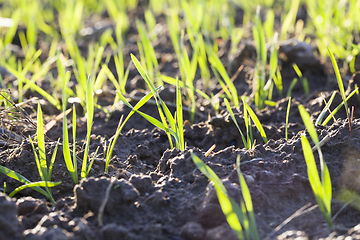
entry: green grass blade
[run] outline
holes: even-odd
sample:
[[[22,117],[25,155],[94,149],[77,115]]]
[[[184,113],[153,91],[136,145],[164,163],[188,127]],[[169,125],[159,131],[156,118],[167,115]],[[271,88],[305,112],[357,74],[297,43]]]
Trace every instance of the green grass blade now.
[[[157,99],[161,99],[153,83],[150,78],[147,74],[145,70],[137,59],[132,53],[131,55],[132,61],[134,62],[135,66],[139,72],[142,77],[144,78],[145,82],[149,85],[151,92],[152,92],[155,99],[158,110],[162,123],[162,124],[166,130],[169,140],[171,147],[172,148],[173,148],[173,144],[170,136],[168,127],[167,122],[164,116],[168,113],[166,109],[167,108],[165,104],[164,105],[162,101],[160,101],[161,105],[160,107],[159,100]],[[152,117],[148,119],[154,120]],[[157,122],[156,121],[151,123],[153,124]],[[165,111],[165,115],[164,115],[164,113]]]
[[[235,86],[228,75],[224,66],[219,58],[212,48],[210,46],[206,46],[207,53],[208,55],[208,59],[211,65],[219,72],[226,84],[228,86],[231,93],[231,98],[234,105],[237,109],[239,107],[239,103],[238,94]]]
[[[192,157],[193,160],[195,164],[199,169],[208,179],[214,183],[214,185],[218,198],[220,205],[228,223],[230,226],[240,239],[244,239],[242,226],[241,225],[237,215],[235,214],[234,210],[233,205],[230,200],[226,189],[221,181],[211,168],[209,167],[198,157],[195,154],[191,153]]]
[[[177,104],[176,110],[177,115],[176,113],[177,120],[176,118],[178,128],[178,132],[180,143],[180,149],[181,151],[184,150],[185,146],[183,130],[183,116],[182,103],[181,92],[179,80],[177,77],[176,88],[176,106]]]
[[[244,101],[244,106],[245,104],[246,109],[250,115],[251,118],[261,135],[265,143],[267,143],[267,137],[265,132],[259,120],[256,115],[248,104]]]
[[[302,134],[301,140],[303,152],[307,166],[309,180],[320,210],[322,213],[327,223],[329,228],[332,229],[333,225],[331,218],[331,191],[332,193],[330,176],[325,162],[324,161],[325,177],[322,184],[320,180],[311,147],[306,137]]]
[[[224,101],[229,112],[231,117],[239,131],[240,134],[244,145],[246,149],[247,148],[248,149],[249,147],[245,138],[236,120],[233,112],[227,99],[225,98],[224,97]]]
[[[81,173],[81,179],[87,177],[88,168],[87,165],[89,148],[91,131],[92,126],[93,122],[94,109],[93,88],[93,83],[91,79],[90,75],[89,75],[86,86],[86,99],[87,119],[87,137],[84,154]]]
[[[0,172],[4,174],[9,177],[14,179],[25,184],[28,184],[32,182],[26,178],[20,174],[19,174],[12,170],[3,166],[0,166]],[[36,186],[32,188],[37,191],[47,197],[49,197],[49,194],[41,188]]]
[[[58,182],[52,182],[44,181],[40,181],[38,182],[34,182],[25,184],[17,188],[9,194],[9,197],[13,197],[14,195],[22,190],[27,189],[25,188],[46,187],[54,187],[62,183],[60,182],[62,181]]]
[[[72,123],[73,131],[73,153],[72,158],[73,163],[72,164],[74,172],[73,173],[74,178],[72,179],[76,179],[75,185],[76,184],[78,183],[78,174],[77,165],[76,148],[76,127],[77,123],[76,118],[76,108],[74,103],[73,105],[73,116]]]
[[[345,94],[344,86],[343,84],[341,75],[337,64],[334,56],[332,52],[328,46],[327,48],[334,68],[334,69],[338,84],[340,92],[344,102],[346,112],[348,119],[350,116],[349,111]]]
[[[63,81],[63,88],[62,92],[63,98],[63,153],[64,159],[67,169],[75,184],[78,184],[77,167],[77,162],[72,161],[70,153],[69,141],[68,132],[67,117],[65,112],[66,108],[66,105],[68,97],[66,93],[67,86],[71,76],[71,72],[67,72]],[[73,124],[76,128],[76,122],[74,123],[73,121]]]
[[[316,126],[321,124],[321,122],[326,113],[330,107],[336,94],[336,91],[334,91],[329,100],[326,104],[321,112],[318,117],[315,123]]]
[[[39,151],[39,160],[41,172],[39,171],[41,179],[44,181],[50,181],[49,176],[48,178],[48,173],[45,150],[45,143],[44,128],[42,112],[41,108],[40,103],[38,103],[37,114],[37,139]],[[35,151],[34,152],[36,155]]]
[[[290,110],[291,104],[291,97],[289,97],[288,103],[286,116],[285,131],[285,137],[287,141],[288,139],[288,123]]]
[[[48,93],[44,90],[28,79],[23,76],[16,70],[9,65],[5,63],[5,66],[9,72],[15,76],[18,80],[24,82],[29,85],[29,86],[32,90],[37,92],[45,98],[53,105],[58,109],[60,110],[61,108],[60,102],[55,98],[53,97]]]
[[[321,184],[316,165],[315,160],[310,144],[307,139],[306,136],[302,135],[301,137],[301,141],[304,155],[307,167],[307,170],[310,184],[317,200],[322,198],[322,184]]]
[[[296,63],[293,63],[293,68],[300,79],[301,78],[303,77],[302,73]]]
[[[237,158],[237,171],[240,185],[243,198],[245,203],[246,209],[250,219],[248,220],[250,221],[249,226],[250,234],[252,238],[256,240],[260,239],[258,234],[256,222],[254,212],[251,196],[250,192],[244,177],[240,169],[240,155],[238,155]]]
[[[91,168],[93,164],[98,151],[100,146],[98,146],[89,164],[89,165],[86,175],[87,177],[89,175]]]
[[[55,148],[53,152],[50,164],[48,172],[49,180],[50,182],[52,173],[54,163],[56,158],[57,151],[60,139],[59,138],[56,144]]]
[[[331,113],[324,121],[322,124],[324,126],[331,120],[340,109],[344,104],[344,101],[342,101]],[[357,88],[353,90],[346,99],[347,102],[358,90],[358,88]]]
[[[296,84],[298,80],[297,78],[294,78],[290,84],[290,85],[288,89],[286,97],[291,97],[292,91]]]
[[[319,144],[319,140],[317,135],[316,130],[312,122],[311,121],[310,116],[303,106],[301,105],[298,106],[300,114],[308,132],[311,137],[313,141],[319,150],[318,142]]]

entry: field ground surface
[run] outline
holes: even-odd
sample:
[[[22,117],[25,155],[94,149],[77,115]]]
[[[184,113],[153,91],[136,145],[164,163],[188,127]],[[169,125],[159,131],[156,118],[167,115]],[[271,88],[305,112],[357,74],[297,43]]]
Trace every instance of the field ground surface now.
[[[360,239],[360,197],[360,143],[359,98],[356,94],[346,103],[354,109],[351,132],[345,109],[341,108],[329,123],[315,128],[320,139],[328,139],[321,149],[331,177],[333,196],[331,205],[334,227],[329,229],[315,199],[309,180],[300,137],[307,133],[297,106],[302,104],[315,121],[338,86],[330,57],[321,55],[316,44],[314,34],[309,34],[308,41],[299,41],[292,32],[287,40],[278,40],[278,62],[282,80],[283,92],[281,96],[273,84],[272,105],[259,109],[249,100],[249,105],[255,112],[264,129],[268,140],[266,144],[254,124],[252,129],[255,146],[249,150],[245,148],[240,134],[223,101],[224,92],[219,99],[219,106],[216,110],[207,99],[197,93],[194,115],[190,114],[191,102],[188,89],[182,87],[184,112],[184,139],[187,147],[182,151],[171,147],[166,132],[155,127],[136,112],[125,125],[116,142],[107,174],[104,158],[110,139],[116,132],[121,116],[127,116],[132,110],[120,101],[113,106],[117,88],[107,78],[96,93],[97,106],[95,110],[89,146],[89,156],[94,162],[88,176],[75,185],[66,167],[63,154],[63,123],[61,119],[46,133],[45,148],[49,163],[57,139],[61,138],[50,180],[62,182],[51,189],[55,203],[29,187],[10,198],[6,195],[23,184],[0,173],[0,192],[0,239],[58,239],[110,240],[114,239],[205,240],[238,239],[229,226],[220,206],[213,184],[197,168],[191,156],[192,152],[202,159],[221,179],[231,197],[237,201],[242,199],[235,159],[240,156],[240,167],[250,190],[260,239]],[[12,104],[2,99],[2,125],[0,165],[15,171],[34,183],[40,180],[32,146],[28,138],[36,133],[37,103],[41,104],[45,124],[54,119],[63,112],[31,87],[19,91],[17,76],[5,65],[0,67],[4,97],[9,95],[9,100],[18,103],[21,94],[24,104],[11,110]],[[251,35],[245,35],[234,47],[232,39],[203,35],[212,45],[216,42],[219,57],[233,83],[239,95],[254,97],[252,90],[257,60],[256,46]],[[156,25],[152,43],[158,63],[157,69],[163,75],[181,79],[178,60],[171,39],[166,14],[154,14]],[[106,9],[85,19],[75,41],[83,58],[90,55],[89,51],[108,29],[115,40],[116,22]],[[129,25],[123,36],[122,50],[124,69],[131,63],[130,53],[141,59],[137,19],[145,21],[148,5],[142,0],[136,8],[127,10]],[[150,90],[132,63],[123,94],[133,107]],[[79,160],[78,169],[79,174],[86,142],[87,118],[85,105],[73,96],[77,112],[76,131],[76,154]],[[194,74],[193,87],[210,96],[223,90],[212,70],[206,82],[200,68]],[[56,98],[61,99],[61,88],[56,88],[59,61],[51,64],[49,75],[45,74],[36,84]],[[13,56],[20,61],[26,59],[22,36],[30,26],[20,22],[11,42]],[[296,63],[308,83],[308,93],[304,93],[304,86],[300,80],[292,87],[287,141],[285,135],[288,100],[286,94],[297,74],[292,66]],[[346,96],[353,91],[359,79],[356,73],[360,68],[356,58],[353,71],[346,69],[342,72]],[[176,87],[165,82],[160,95],[173,114],[176,109]],[[49,56],[51,40],[42,32],[37,34],[35,49],[43,49],[39,60],[42,64]],[[117,79],[118,74],[114,58],[115,50],[106,45],[96,77],[104,62]],[[73,72],[76,67],[70,63],[66,42],[60,39],[57,48],[67,65],[66,70]],[[154,97],[139,110],[160,120]],[[240,100],[240,107],[233,110],[241,130],[246,133],[243,104]],[[191,57],[195,54],[191,39],[185,30],[182,47]],[[244,10],[236,5],[235,26],[242,26]],[[76,92],[77,78],[72,74],[69,84],[72,94]],[[67,118],[72,150],[72,111]],[[306,8],[299,6],[297,19],[306,19]],[[337,106],[343,101],[338,92],[330,108]],[[279,19],[275,17],[274,29],[281,29]],[[346,64],[344,60],[338,60],[342,70]],[[30,79],[34,73],[30,71],[25,76]],[[265,7],[260,14],[265,20]],[[317,153],[314,157],[319,164]],[[352,198],[344,196],[351,193]],[[214,144],[215,148],[207,152]]]

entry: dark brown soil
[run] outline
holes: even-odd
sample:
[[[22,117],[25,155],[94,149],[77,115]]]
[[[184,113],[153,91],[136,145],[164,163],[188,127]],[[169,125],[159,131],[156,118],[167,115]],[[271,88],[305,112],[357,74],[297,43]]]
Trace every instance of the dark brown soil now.
[[[329,230],[321,213],[316,207],[290,217],[304,206],[313,207],[316,202],[307,177],[307,171],[300,140],[305,128],[302,122],[297,106],[303,104],[315,120],[325,106],[320,93],[328,100],[332,92],[338,89],[330,61],[321,64],[309,45],[292,41],[281,43],[280,51],[288,57],[280,61],[285,94],[295,74],[291,64],[296,62],[309,82],[310,94],[305,95],[300,82],[293,90],[289,124],[289,139],[285,140],[285,119],[288,100],[282,96],[273,96],[277,102],[276,107],[267,107],[257,113],[269,140],[265,145],[254,126],[255,149],[245,150],[238,130],[222,104],[220,114],[215,116],[214,110],[206,105],[198,109],[194,125],[185,125],[184,132],[187,148],[183,151],[170,148],[166,134],[153,126],[137,114],[133,115],[117,141],[108,173],[104,173],[105,165],[103,154],[105,144],[115,132],[121,115],[126,116],[131,110],[121,104],[108,120],[104,112],[96,109],[91,139],[90,152],[91,158],[99,145],[100,147],[89,177],[75,186],[66,168],[60,145],[51,179],[63,182],[52,190],[56,204],[52,204],[40,194],[30,189],[22,191],[10,199],[0,192],[0,239],[58,239],[82,239],[86,240],[137,239],[205,240],[237,239],[228,225],[222,212],[213,186],[194,164],[190,152],[197,154],[223,181],[232,197],[239,200],[241,193],[235,165],[237,155],[241,156],[241,169],[248,183],[253,202],[260,239],[346,239],[358,239],[360,235],[360,214],[353,206],[359,202],[346,203],[338,200],[337,195],[346,188],[360,194],[359,160],[360,152],[360,112],[355,111],[351,138],[344,109],[336,115],[337,120],[318,130],[319,139],[329,135],[331,140],[321,147],[330,172],[333,188],[332,214],[334,218],[334,231]],[[21,174],[31,181],[40,181],[31,145],[25,142],[6,144],[1,148],[0,164]],[[254,67],[253,50],[242,41],[236,56],[230,56],[228,43],[223,44],[223,62],[232,74],[242,63],[247,65],[234,82],[241,96],[248,90]],[[146,86],[134,67],[130,73],[127,89],[134,105],[137,101],[135,97],[143,96]],[[77,136],[78,157],[82,158],[87,119],[78,115]],[[58,123],[48,134],[47,156],[51,156],[54,148],[54,140],[62,136],[62,124]],[[137,34],[133,23],[125,45],[126,64],[130,61],[129,53],[137,54],[136,42],[131,40]],[[158,42],[155,48],[158,55],[169,54],[176,60],[169,37],[165,35],[165,40]],[[162,63],[160,71],[165,75],[174,76],[179,72],[174,60]],[[100,96],[99,103],[105,107],[111,106],[115,95],[109,81],[109,91]],[[6,181],[6,194],[10,192],[21,184],[1,174],[0,187]],[[42,101],[46,122],[55,117],[60,112]],[[166,85],[162,95],[165,101],[174,102],[174,86]],[[147,104],[141,110],[158,118],[155,105]],[[201,90],[207,93],[220,91],[220,86],[213,81],[209,88]],[[241,127],[245,128],[242,112],[235,114]],[[98,211],[104,202],[108,187],[110,191],[103,213]],[[349,93],[353,88],[348,75],[344,81]],[[349,102],[349,106],[360,107],[355,95]],[[216,147],[207,158],[204,154],[214,143]],[[342,100],[338,94],[332,106],[337,106]],[[25,108],[35,121],[36,116],[30,108]],[[200,73],[197,73],[197,87],[201,88]],[[24,129],[23,135],[34,133],[33,129]],[[290,221],[281,228],[276,228],[289,218]],[[115,72],[112,61],[108,66]],[[29,91],[28,97],[37,95]],[[184,110],[185,118],[189,119],[188,113]],[[30,105],[37,106],[35,100]],[[215,117],[207,119],[208,114]]]

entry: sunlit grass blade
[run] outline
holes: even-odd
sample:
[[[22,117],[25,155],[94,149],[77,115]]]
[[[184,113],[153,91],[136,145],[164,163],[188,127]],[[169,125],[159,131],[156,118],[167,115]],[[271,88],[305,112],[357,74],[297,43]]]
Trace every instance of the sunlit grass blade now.
[[[40,103],[38,103],[37,116],[37,143],[39,152],[39,156],[36,151],[32,140],[30,136],[29,135],[29,140],[31,144],[34,154],[36,163],[41,180],[45,182],[46,183],[51,181],[51,175],[57,149],[57,144],[51,160],[49,170],[47,166],[46,156],[44,128],[42,113]],[[50,199],[52,203],[56,203],[55,202],[52,196],[51,191],[48,186],[45,186],[48,198]]]
[[[348,119],[350,115],[348,107],[346,98],[345,93],[344,87],[341,75],[337,64],[334,56],[332,52],[329,47],[327,47],[334,69],[338,84],[341,95],[344,102],[345,108],[345,109]]]
[[[135,109],[121,94],[120,92],[117,92],[121,100],[122,101],[129,107],[134,111],[141,115],[143,117],[149,122],[155,126],[166,132],[170,137],[169,139],[172,149],[173,147],[172,143],[170,134],[171,135],[172,135],[178,143],[179,139],[179,138],[176,133],[171,129],[169,129],[167,124],[165,125],[161,122],[153,117],[140,111]]]
[[[300,114],[301,115],[306,128],[310,136],[317,147],[318,149],[319,147],[318,145],[319,141],[318,136],[316,132],[316,130],[312,122],[309,114],[302,105],[300,105],[298,106]]]
[[[300,3],[300,0],[293,0],[291,3],[290,9],[284,20],[282,24],[281,33],[281,39],[285,39],[287,34],[289,30],[292,26],[290,25],[294,25],[295,21],[296,21],[296,17]]]
[[[46,157],[45,152],[45,146],[44,127],[42,113],[40,103],[38,103],[37,114],[37,140],[39,151],[39,157],[37,160],[37,154],[35,154],[36,157],[39,172],[40,176],[43,181],[50,181],[48,174],[47,167]],[[34,148],[34,153],[35,153],[35,149]]]
[[[167,121],[174,126],[174,119],[171,115],[166,105],[162,100],[159,95],[153,83],[150,78],[147,74],[145,70],[135,56],[131,54],[131,57],[137,69],[146,82],[149,86],[151,91],[152,92],[155,99],[158,110],[162,124],[161,123],[162,128],[161,129],[165,130],[168,136],[171,147],[172,148],[173,148],[173,144],[171,139],[170,132],[172,132],[176,133],[177,132],[173,130],[175,129],[170,129],[169,130]],[[149,119],[153,125],[158,124],[157,120],[149,116],[138,111],[141,116],[145,117],[149,122]],[[179,143],[179,138],[176,134],[175,138],[177,143]]]
[[[301,140],[303,151],[304,156],[306,161],[308,172],[309,181],[313,191],[320,210],[322,213],[326,221],[329,228],[332,229],[333,225],[331,217],[331,207],[332,191],[330,175],[327,166],[324,161],[324,171],[321,173],[324,177],[321,183],[319,177],[312,150],[310,145],[306,137],[302,134]]]
[[[24,82],[30,86],[28,87],[37,92],[42,96],[45,98],[53,105],[58,109],[60,110],[61,109],[61,105],[58,99],[55,98],[48,93],[44,90],[28,79],[26,78],[22,75],[16,70],[9,65],[5,64],[5,66],[9,72],[10,72],[20,81]]]
[[[55,163],[57,151],[59,143],[59,139],[60,140],[59,138],[57,142],[56,141],[55,149],[54,149],[50,163],[49,169],[48,172],[49,180],[50,182],[51,178],[54,162]]]
[[[260,134],[262,137],[265,143],[267,143],[267,137],[265,132],[259,120],[254,112],[251,108],[246,102],[245,100],[244,103],[244,104],[252,120],[260,133]]]
[[[28,184],[32,182],[20,174],[10,169],[0,165],[0,172],[4,174],[9,177],[14,179],[25,184]],[[34,186],[33,189],[42,194],[50,199],[50,195],[44,190],[41,188],[37,186]]]
[[[67,98],[68,97],[66,93],[67,86],[71,76],[71,72],[67,72],[63,81],[63,114],[64,112],[63,121],[63,153],[64,159],[67,169],[75,184],[78,184],[77,167],[77,161],[71,158],[68,132],[67,117],[65,111],[66,108]],[[76,152],[75,145],[75,137],[73,133],[74,148],[73,151],[74,154]],[[76,128],[76,119],[75,122],[73,120],[73,130],[77,129]],[[74,113],[76,116],[74,105],[73,107],[73,119],[74,117]]]
[[[91,76],[89,75],[86,86],[86,99],[87,119],[87,136],[84,154],[82,166],[81,175],[81,179],[87,177],[88,167],[87,165],[88,161],[88,154],[89,150],[90,138],[93,121],[94,109],[93,88],[93,81],[91,80]]]
[[[44,187],[54,187],[61,184],[61,180],[60,182],[54,182],[42,181],[38,181],[40,182],[35,182],[27,183],[17,188],[11,192],[11,193],[7,196],[12,197],[17,193],[27,188]]]
[[[309,86],[308,81],[306,77],[303,77],[303,75],[301,71],[295,62],[294,64],[293,62],[293,68],[298,76],[302,85],[303,85],[303,87],[305,94],[309,94],[310,90],[309,91]]]
[[[312,188],[320,209],[327,223],[329,228],[332,229],[333,225],[331,217],[332,186],[329,172],[325,161],[324,161],[317,134],[314,126],[311,121],[310,116],[302,105],[298,106],[300,114],[309,134],[314,142],[318,152],[320,161],[320,165],[321,183],[320,181],[317,169],[311,147],[307,139],[303,134],[301,137],[301,141],[304,155],[307,166],[309,180]]]
[[[329,100],[326,104],[316,120],[315,123],[316,126],[321,124],[323,118],[328,110],[329,110],[334,98],[336,94],[336,91],[334,91]]]
[[[184,136],[183,131],[183,115],[182,104],[181,91],[180,86],[179,79],[177,79],[176,86],[176,119],[177,125],[179,138],[180,150],[184,150],[185,148]]]
[[[294,78],[291,82],[289,87],[287,93],[286,97],[291,97],[292,91],[296,84],[298,80],[297,78]]]
[[[225,98],[224,97],[224,101],[229,112],[231,117],[239,131],[240,134],[245,148],[249,149],[248,143],[247,142],[237,122],[233,112],[227,99]]]
[[[288,123],[290,110],[291,104],[291,97],[289,97],[288,103],[286,116],[285,131],[285,139],[288,140]]]
[[[237,156],[237,161],[236,163],[238,176],[242,194],[244,201],[244,202],[249,219],[249,232],[252,238],[255,239],[260,239],[258,234],[256,222],[251,195],[248,186],[242,173],[240,169],[240,155]]]
[[[96,149],[94,154],[91,160],[90,161],[87,171],[86,176],[90,175],[89,174],[93,164],[98,151],[100,147],[99,145]]]
[[[324,121],[322,124],[324,126],[332,119],[330,118],[334,118],[335,115],[340,109],[344,104],[344,101],[342,101],[330,114]],[[355,89],[350,93],[346,99],[347,102],[358,90],[358,88]]]
[[[153,96],[151,92],[146,95],[132,108],[130,103],[123,96],[120,91],[117,91],[117,94],[120,99],[128,106],[133,109],[132,110],[128,115],[124,121],[122,121],[123,116],[121,118],[118,125],[117,130],[115,134],[111,139],[109,143],[109,146],[106,153],[105,162],[105,172],[108,172],[108,168],[109,164],[112,154],[115,144],[122,130],[122,129],[126,123],[135,112],[141,107]]]
[[[207,55],[208,53],[208,59],[213,68],[217,70],[218,71],[228,87],[231,94],[231,99],[235,107],[237,108],[239,107],[239,103],[238,94],[236,88],[234,84],[231,80],[227,73],[225,68],[221,61],[217,55],[211,47],[206,45]]]
[[[72,121],[73,137],[73,157],[72,155],[73,169],[74,171],[72,177],[75,177],[72,179],[76,179],[75,185],[76,183],[77,185],[78,179],[77,161],[76,150],[76,130],[77,126],[76,115],[76,108],[74,103],[73,106],[73,117]]]
[[[243,229],[237,215],[235,214],[233,205],[232,203],[225,187],[221,181],[211,168],[206,165],[199,157],[192,153],[191,153],[193,161],[198,168],[209,180],[213,182],[217,195],[220,205],[228,223],[233,230],[239,238],[240,239],[244,239]]]

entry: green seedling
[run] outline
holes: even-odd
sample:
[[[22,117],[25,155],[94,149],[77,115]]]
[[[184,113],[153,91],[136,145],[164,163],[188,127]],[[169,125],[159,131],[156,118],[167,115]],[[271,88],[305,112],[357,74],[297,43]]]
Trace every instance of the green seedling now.
[[[47,185],[47,183],[51,182],[51,176],[56,156],[58,144],[60,142],[57,142],[55,149],[53,153],[49,167],[48,169],[47,165],[45,149],[45,138],[43,120],[41,107],[39,102],[38,104],[37,117],[37,143],[39,151],[39,155],[37,154],[32,140],[29,136],[29,140],[32,146],[34,152],[35,158],[36,163],[40,177],[43,182],[45,182],[45,186],[44,186],[48,196],[51,201],[51,202],[55,203],[54,199],[53,199],[50,187],[54,186],[54,183]],[[59,183],[57,185],[61,183],[59,181]]]
[[[341,108],[344,104],[344,101],[343,101],[331,112],[330,112],[329,116],[325,119],[321,125],[325,126],[331,119],[331,118],[335,119],[335,115]],[[355,89],[350,93],[348,97],[346,97],[346,101],[348,101],[356,92],[357,90],[358,92],[358,88]]]
[[[250,149],[254,148],[255,144],[255,142],[253,139],[253,137],[251,123],[250,119],[253,121],[256,127],[260,133],[265,143],[267,143],[267,138],[264,130],[261,124],[256,115],[250,107],[246,102],[244,98],[242,98],[244,107],[244,120],[246,128],[247,135],[246,139],[240,128],[237,122],[234,114],[230,106],[229,101],[225,98],[224,97],[224,101],[227,108],[229,112],[231,117],[239,131],[240,134],[245,148]],[[249,114],[250,116],[247,115]]]
[[[119,90],[117,93],[119,98],[123,101],[126,105],[131,106],[132,110],[128,115],[124,121],[122,116],[120,120],[116,131],[115,135],[109,139],[109,146],[106,150],[105,155],[105,163],[106,161],[105,168],[105,172],[108,172],[108,168],[115,144],[125,124],[135,112],[138,112],[138,109],[142,107],[152,96],[152,92],[151,92],[146,95],[133,107],[128,102],[123,96]]]
[[[260,16],[260,7],[258,7],[256,13],[256,19],[255,24],[253,27],[253,36],[256,44],[256,48],[257,56],[255,69],[253,89],[254,97],[254,101],[257,108],[260,109],[264,108],[267,103],[267,101],[272,99],[273,85],[274,83],[280,95],[282,95],[282,84],[281,77],[279,78],[280,73],[276,76],[278,60],[277,47],[277,32],[273,37],[271,49],[270,62],[270,68],[269,77],[267,81],[266,78],[267,51],[264,28]]]
[[[302,73],[297,65],[294,62],[293,67],[293,68],[298,76],[302,85],[303,85],[303,87],[305,94],[309,94],[310,90],[309,92],[309,86],[308,81],[306,77],[303,77]]]
[[[320,180],[313,153],[310,145],[305,135],[301,135],[301,141],[304,155],[307,167],[307,170],[310,183],[320,210],[322,213],[326,221],[329,228],[333,229],[333,224],[331,216],[332,185],[330,175],[326,163],[323,158],[322,152],[319,144],[319,140],[314,126],[311,121],[310,116],[302,105],[299,105],[299,111],[308,132],[315,145],[319,155],[320,162],[320,166],[321,182]]]
[[[158,110],[161,120],[161,122],[152,117],[137,110],[122,96],[120,92],[118,92],[118,95],[123,102],[130,108],[138,113],[155,126],[163,130],[167,133],[169,141],[171,148],[173,148],[173,142],[170,136],[174,137],[176,144],[176,148],[183,150],[185,149],[185,145],[183,131],[183,124],[182,105],[180,88],[179,84],[179,80],[177,81],[176,94],[176,101],[177,109],[174,118],[168,108],[164,102],[160,97],[157,90],[142,66],[135,56],[131,54],[131,57],[137,69],[146,82],[149,86],[153,96],[154,96]]]
[[[286,37],[286,35],[289,31],[295,24],[296,17],[300,3],[300,0],[293,0],[295,1],[291,1],[291,4],[290,9],[283,22],[282,21],[281,35],[281,39],[285,39]]]
[[[25,184],[21,186],[12,191],[12,192],[7,196],[12,197],[17,193],[20,191],[30,187],[36,191],[42,194],[46,197],[52,201],[53,201],[53,199],[51,195],[41,187],[53,187],[58,185],[62,183],[60,182],[48,182],[42,181],[36,182],[32,182],[20,174],[19,174],[12,170],[3,166],[0,166],[0,172],[11,178],[23,183]],[[4,182],[4,194],[6,190],[6,185]]]
[[[282,77],[279,69],[277,69],[276,72],[277,73],[273,75],[273,79],[276,87],[278,90],[279,96],[282,96],[283,92]],[[291,91],[290,94],[291,96]]]
[[[294,78],[291,82],[289,87],[288,90],[286,97],[291,97],[292,91],[296,84],[298,80],[297,78]]]
[[[156,57],[154,48],[151,42],[146,29],[144,23],[137,19],[136,24],[140,36],[140,40],[141,40],[138,44],[141,55],[141,61],[142,65],[149,75],[150,79],[154,80],[157,75],[159,75],[158,64],[157,58]],[[159,81],[158,85],[162,85],[161,81],[160,83]]]
[[[63,82],[63,115],[64,113],[63,120],[63,154],[66,166],[75,184],[78,184],[77,164],[76,153],[75,143],[76,135],[76,117],[75,106],[73,106],[73,158],[72,160],[70,151],[69,142],[68,132],[67,121],[66,113],[65,112],[67,99],[66,90],[71,74],[70,72],[66,72],[65,78]]]
[[[326,113],[326,112],[330,110],[330,107],[333,101],[336,94],[336,91],[334,91],[329,100],[326,104],[322,111],[321,112],[315,122],[315,126],[320,125],[321,125],[321,123]],[[324,100],[325,102],[325,99]]]
[[[329,47],[327,48],[332,62],[337,80],[339,88],[344,104],[346,113],[348,120],[349,125],[349,129],[351,137],[352,137],[352,121],[351,121],[349,109],[347,103],[347,99],[345,93],[344,87],[341,75],[337,64],[334,56],[332,52]]]
[[[36,151],[32,140],[29,136],[29,139],[33,149],[36,163],[39,174],[42,181],[36,182],[32,182],[20,174],[3,166],[0,166],[0,171],[7,176],[25,184],[17,188],[9,194],[9,198],[13,196],[20,191],[30,187],[35,190],[47,197],[52,203],[55,203],[50,188],[61,184],[61,182],[51,182],[51,178],[53,167],[55,160],[57,151],[58,143],[56,144],[50,163],[49,167],[47,167],[46,157],[45,150],[45,145],[44,130],[42,114],[40,104],[38,104],[37,117],[37,138],[39,153],[39,157]],[[44,186],[45,190],[42,188]]]
[[[267,96],[267,92],[264,89],[265,85],[266,69],[267,51],[266,44],[265,35],[260,16],[260,7],[258,7],[256,13],[256,21],[253,27],[253,35],[256,45],[257,58],[256,61],[255,73],[254,77],[255,81],[253,92],[255,93],[255,97],[254,101],[257,108],[262,109],[264,106],[264,102]]]
[[[212,169],[205,164],[201,159],[192,152],[191,153],[192,158],[195,164],[198,168],[214,185],[219,202],[222,210],[225,216],[228,223],[239,239],[243,240],[248,239],[252,239],[256,240],[260,239],[258,234],[256,222],[254,214],[252,201],[250,193],[244,177],[240,170],[240,156],[237,157],[237,171],[241,189],[243,200],[241,200],[240,205],[232,198],[229,195],[225,187],[222,182]]]
[[[264,141],[264,143],[267,143],[267,138],[264,130],[259,120],[254,112],[251,108],[246,102],[244,97],[241,99],[243,100],[244,108],[244,112],[248,112],[250,116],[251,119],[260,133]],[[246,111],[245,109],[246,107]]]
[[[63,122],[63,153],[66,166],[75,184],[78,184],[77,162],[78,160],[76,154],[76,143],[75,145],[76,137],[76,115],[75,106],[73,105],[73,141],[73,154],[71,158],[70,146],[67,127],[67,119],[65,111],[66,107],[67,97],[66,92],[66,88],[70,78],[71,74],[70,72],[67,72],[64,79],[63,84],[63,107],[64,111]],[[82,179],[87,177],[90,171],[99,147],[96,150],[88,166],[88,162],[89,149],[91,130],[93,121],[94,107],[93,86],[94,84],[89,75],[87,86],[86,94],[87,124],[87,135],[84,154],[81,171],[80,175]]]
[[[285,131],[285,139],[288,140],[288,123],[290,110],[291,104],[291,97],[289,97],[288,103],[286,116]]]
[[[52,63],[56,61],[57,57],[53,57],[53,58],[47,60],[42,66],[40,70],[29,79],[25,77],[25,73],[22,71],[17,70],[7,64],[5,64],[5,66],[9,72],[15,76],[18,80],[18,81],[22,83],[19,84],[21,93],[27,89],[30,89],[37,92],[38,93],[46,99],[54,106],[58,109],[60,110],[61,109],[61,105],[58,99],[55,98],[44,90],[35,84],[35,80],[37,80],[45,75],[49,69]]]
[[[82,165],[81,175],[81,179],[86,178],[92,166],[96,153],[94,155],[93,159],[90,161],[89,166],[87,166],[88,162],[88,155],[90,142],[90,138],[93,121],[94,111],[94,107],[93,86],[93,81],[92,81],[90,76],[89,75],[86,87],[86,99],[87,119],[87,135],[84,154]]]

